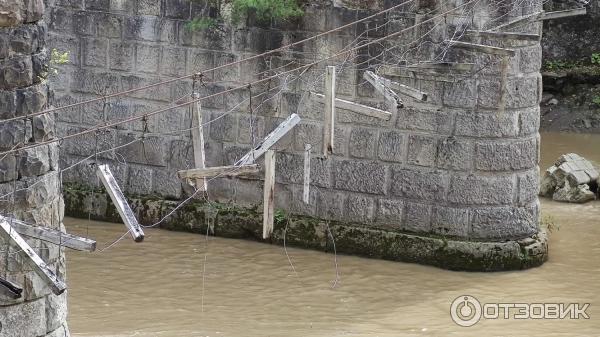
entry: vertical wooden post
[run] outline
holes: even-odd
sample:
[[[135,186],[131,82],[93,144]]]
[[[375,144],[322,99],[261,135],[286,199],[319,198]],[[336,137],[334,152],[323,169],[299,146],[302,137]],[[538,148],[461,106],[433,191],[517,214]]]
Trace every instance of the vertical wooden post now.
[[[276,159],[274,150],[268,150],[265,155],[265,172],[264,191],[263,214],[263,239],[266,239],[270,237],[273,231],[274,217],[274,199],[275,177],[275,163]]]
[[[311,152],[312,148],[311,144],[305,144],[304,165],[304,170],[303,193],[303,201],[306,205],[310,203],[310,170]]]
[[[324,93],[325,95],[324,126],[323,155],[326,157],[333,152],[334,144],[334,132],[335,110],[335,98],[336,76],[336,66],[328,66],[326,70],[325,87]]]
[[[192,137],[192,142],[194,153],[194,160],[195,168],[199,168],[202,169],[206,168],[205,163],[205,150],[203,132],[203,122],[202,115],[201,102],[197,101],[192,108],[192,123],[193,127],[191,131]],[[196,179],[195,184],[197,190],[203,191],[207,191],[207,182],[205,178],[200,179]],[[193,93],[193,99],[199,99],[200,95],[197,93]]]

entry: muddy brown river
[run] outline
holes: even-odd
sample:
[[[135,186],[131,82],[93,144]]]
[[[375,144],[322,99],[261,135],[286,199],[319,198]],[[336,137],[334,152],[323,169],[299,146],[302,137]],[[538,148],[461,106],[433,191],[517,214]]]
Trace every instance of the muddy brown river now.
[[[105,252],[88,253],[68,252],[69,324],[74,336],[148,337],[227,336],[303,336],[600,336],[600,201],[577,206],[542,200],[543,215],[552,216],[559,229],[550,234],[550,260],[541,267],[524,271],[493,273],[454,272],[420,265],[375,260],[349,256],[338,256],[339,283],[332,289],[336,274],[334,255],[288,247],[288,254],[295,268],[291,267],[283,247],[245,241],[218,238],[157,230],[147,230],[146,240],[141,245],[125,239]],[[460,295],[471,295],[485,303],[590,303],[588,319],[483,319],[470,328],[460,327],[450,317],[450,303]],[[546,168],[562,153],[574,151],[600,165],[600,135],[552,134],[542,134],[542,168]],[[65,219],[70,231],[89,235],[97,240],[100,248],[124,234],[124,225]]]

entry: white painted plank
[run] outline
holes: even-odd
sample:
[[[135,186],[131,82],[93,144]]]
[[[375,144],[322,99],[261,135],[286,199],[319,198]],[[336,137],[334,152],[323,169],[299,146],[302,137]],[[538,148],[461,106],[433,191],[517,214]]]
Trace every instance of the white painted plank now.
[[[585,7],[581,7],[581,8],[570,9],[566,10],[549,12],[544,12],[539,19],[542,20],[549,20],[562,18],[576,16],[583,15],[587,14],[587,11]]]
[[[297,114],[293,113],[274,130],[254,149],[250,151],[234,164],[236,166],[243,166],[253,164],[255,160],[259,158],[274,145],[300,122],[300,118]]]
[[[17,299],[22,297],[23,288],[20,286],[14,283],[9,281],[2,278],[0,278],[0,294],[1,294],[6,297],[13,299]]]
[[[365,71],[363,74],[363,78],[369,82],[378,92],[384,96],[384,97],[392,106],[395,109],[403,107],[403,103],[401,99],[394,91],[390,89],[388,85],[382,81],[382,78],[370,71]]]
[[[376,80],[384,86],[392,89],[402,94],[415,99],[422,101],[427,101],[428,94],[414,88],[408,86],[377,75],[370,71],[366,71],[364,75]]]
[[[133,212],[126,200],[111,171],[108,165],[99,165],[96,172],[106,189],[111,198],[112,201],[135,242],[141,242],[144,238],[144,233]]]
[[[540,35],[538,34],[521,33],[513,32],[505,32],[487,31],[467,30],[466,33],[467,35],[477,37],[488,37],[505,39],[516,40],[521,40],[536,41],[540,39]]]
[[[274,223],[274,199],[275,177],[275,151],[271,150],[268,150],[265,155],[265,174],[264,189],[263,212],[263,239],[266,239],[270,237],[273,231]]]
[[[336,98],[335,103],[337,108],[368,116],[377,118],[385,120],[390,120],[392,113],[387,111],[356,103],[338,98]],[[324,95],[316,93],[310,93],[319,103],[324,103],[325,99]]]
[[[24,259],[32,269],[50,288],[54,294],[59,295],[63,293],[67,288],[65,283],[57,277],[47,264],[43,261],[9,223],[7,218],[3,217],[0,217],[0,234],[7,242],[11,242],[18,248],[18,252]]]
[[[178,171],[178,177],[181,179],[202,179],[219,176],[224,177],[231,177],[243,175],[248,174],[259,173],[259,168],[258,164],[251,164],[253,165],[237,166],[229,166],[213,167],[198,169],[194,169],[184,170]]]
[[[446,43],[448,43],[451,47],[463,49],[471,51],[489,54],[505,56],[515,56],[516,53],[515,50],[511,49],[496,47],[459,41],[453,41],[447,40]]]
[[[336,86],[336,66],[328,66],[326,70],[325,86],[324,91],[325,94],[324,101],[325,106],[323,118],[324,124],[323,154],[326,157],[333,152],[334,146],[335,115],[336,105],[336,94],[335,90]]]
[[[203,131],[203,122],[201,105],[201,101],[197,101],[192,110],[192,125],[193,127],[191,131],[192,137],[192,141],[194,157],[195,168],[201,169],[205,168],[205,145]],[[197,190],[202,191],[207,191],[207,183],[206,179],[196,179],[195,184]],[[200,95],[197,93],[193,94],[194,99],[199,99]]]
[[[304,163],[304,170],[303,193],[303,201],[306,205],[310,203],[310,185],[311,179],[310,175],[311,171],[311,152],[312,148],[311,144],[305,144]]]
[[[25,222],[15,219],[10,219],[12,226],[19,234],[30,237],[35,238],[71,249],[81,251],[86,251],[91,252],[96,250],[96,241],[89,239],[77,236],[57,230],[39,226],[33,226],[25,223]]]
[[[530,14],[516,18],[506,23],[497,26],[493,28],[489,29],[489,31],[494,31],[507,30],[519,25],[523,24],[527,24],[529,22],[537,20],[543,13],[543,11],[542,11]]]

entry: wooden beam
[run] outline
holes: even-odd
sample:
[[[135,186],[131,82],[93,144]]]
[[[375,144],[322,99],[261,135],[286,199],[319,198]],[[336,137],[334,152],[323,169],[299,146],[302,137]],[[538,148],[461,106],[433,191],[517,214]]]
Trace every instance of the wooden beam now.
[[[133,212],[126,200],[111,171],[108,165],[99,165],[96,172],[103,184],[117,210],[135,242],[141,242],[144,238],[144,233]]]
[[[10,219],[12,226],[19,234],[30,237],[39,239],[56,245],[63,246],[70,249],[81,251],[93,252],[96,248],[96,241],[89,239],[77,236],[57,230],[48,228],[41,226],[33,226],[25,223],[25,222],[15,219]]]
[[[203,122],[201,105],[201,101],[198,100],[192,108],[192,123],[193,127],[191,131],[194,157],[195,168],[200,169],[205,169],[205,148],[203,130]],[[206,179],[195,179],[195,188],[200,191],[207,191],[207,183]],[[200,95],[197,93],[193,93],[193,99],[199,99]]]
[[[11,242],[18,248],[18,252],[32,269],[50,288],[54,294],[59,295],[63,293],[67,288],[65,283],[57,277],[47,264],[43,261],[9,223],[7,218],[3,217],[0,217],[0,234],[6,242]]]
[[[507,30],[524,23],[526,23],[537,20],[543,13],[543,11],[542,11],[530,14],[516,18],[506,23],[502,24],[490,29],[487,30],[489,31],[494,31]]]
[[[504,56],[515,56],[516,52],[512,49],[502,48],[485,45],[471,43],[458,41],[445,40],[451,47],[459,48],[471,51],[489,54]]]
[[[252,165],[236,166],[230,166],[212,167],[200,169],[194,169],[184,170],[178,171],[178,177],[181,179],[202,179],[219,176],[224,177],[233,177],[248,174],[259,173],[259,166],[256,164],[250,164]]]
[[[312,148],[311,144],[305,144],[304,163],[304,169],[303,192],[303,201],[306,205],[310,203],[310,187],[311,177],[310,178],[311,169],[310,171],[311,165],[311,152]]]
[[[377,70],[380,75],[397,77],[415,79],[426,81],[434,81],[429,79],[423,79],[407,76],[406,72],[410,72],[414,74],[429,76],[435,76],[435,81],[440,82],[455,82],[455,79],[448,79],[455,73],[465,73],[472,72],[475,68],[475,64],[471,63],[420,63],[404,66],[381,65]]]
[[[324,91],[325,94],[324,99],[325,108],[323,117],[324,121],[323,155],[326,157],[333,152],[334,146],[335,115],[336,103],[336,94],[335,90],[336,86],[336,70],[335,66],[328,66],[326,70],[325,86]]]
[[[12,299],[17,299],[22,297],[23,288],[20,286],[14,283],[9,281],[2,278],[0,278],[0,293],[6,297],[8,297]]]
[[[270,237],[273,231],[274,223],[274,199],[275,177],[275,151],[271,150],[267,150],[265,157],[265,172],[264,189],[263,212],[263,239],[266,239]]]
[[[337,108],[368,116],[385,120],[390,120],[392,113],[390,112],[368,106],[337,98],[336,97],[335,103]],[[311,93],[314,98],[320,103],[324,103],[325,99],[324,95],[316,93]]]
[[[580,7],[582,8],[578,8],[558,11],[548,12],[546,12],[542,13],[540,18],[538,19],[541,20],[549,20],[562,18],[582,15],[586,15],[587,11],[585,7]]]
[[[487,37],[507,39],[516,40],[523,40],[536,41],[540,39],[540,35],[538,34],[519,33],[513,32],[505,32],[487,31],[467,30],[466,33],[467,35],[477,37]]]
[[[274,130],[254,149],[250,151],[234,164],[236,166],[243,166],[253,164],[255,160],[259,158],[275,144],[292,129],[300,122],[300,118],[297,114],[293,113]]]
[[[427,94],[421,91],[408,86],[377,75],[370,71],[366,71],[365,74],[369,73],[368,76],[372,78],[377,79],[379,83],[398,92],[402,94],[421,101],[427,101]]]
[[[377,75],[370,71],[365,71],[363,74],[363,78],[369,82],[379,93],[383,95],[385,99],[391,103],[394,109],[403,107],[403,103],[400,97],[394,91],[390,89],[389,84],[386,84],[381,77]]]

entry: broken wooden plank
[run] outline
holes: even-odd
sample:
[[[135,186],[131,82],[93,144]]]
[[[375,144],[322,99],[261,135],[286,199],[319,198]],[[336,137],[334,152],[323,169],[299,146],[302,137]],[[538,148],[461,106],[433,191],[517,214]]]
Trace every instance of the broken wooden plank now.
[[[409,64],[405,68],[412,70],[417,69],[421,69],[436,70],[446,72],[444,73],[451,72],[472,72],[475,68],[475,63],[465,63],[443,62],[433,63],[427,62],[422,63]]]
[[[536,41],[540,39],[540,35],[538,34],[521,33],[513,32],[505,32],[487,31],[467,30],[466,35],[477,37],[486,37],[507,39],[514,40],[521,40]]]
[[[255,160],[259,158],[275,144],[292,129],[300,122],[300,118],[297,114],[293,113],[274,130],[254,149],[250,151],[246,154],[233,165],[238,166],[243,166],[252,164]]]
[[[492,31],[507,30],[519,25],[537,20],[543,13],[543,11],[542,11],[530,14],[516,18],[506,23],[502,24],[490,29],[488,29],[488,31]]]
[[[133,212],[116,181],[108,165],[98,165],[97,174],[104,186],[123,221],[135,242],[141,242],[144,238],[144,233]]]
[[[336,94],[335,90],[336,86],[336,70],[335,66],[328,66],[326,72],[324,96],[324,102],[325,106],[323,118],[324,118],[324,127],[323,150],[323,154],[326,158],[331,153],[333,153],[334,143],[335,118],[336,98]]]
[[[0,293],[6,297],[13,299],[17,299],[22,297],[23,288],[20,286],[14,283],[9,281],[2,278],[0,278]]]
[[[7,242],[11,242],[18,247],[18,252],[32,269],[50,288],[54,294],[59,295],[63,293],[67,288],[65,283],[57,277],[53,271],[50,268],[35,252],[10,224],[8,219],[4,217],[0,217],[0,234]]]
[[[311,144],[305,144],[304,165],[304,169],[303,192],[303,201],[306,205],[310,203],[310,184],[311,180],[310,176],[311,154],[312,147]]]
[[[385,120],[390,120],[392,113],[387,111],[356,103],[338,98],[336,98],[335,103],[337,108],[354,112],[360,114]],[[321,103],[324,103],[325,99],[324,95],[316,93],[311,93],[316,100]]]
[[[379,93],[383,95],[386,100],[392,104],[393,108],[397,109],[403,107],[403,103],[400,97],[394,91],[390,89],[389,85],[386,84],[381,77],[377,75],[370,71],[365,71],[363,74],[363,78],[369,82]]]
[[[206,168],[205,163],[205,147],[203,131],[203,122],[200,96],[198,93],[194,93],[193,98],[197,100],[194,108],[192,106],[192,124],[193,128],[191,130],[193,151],[195,168],[200,169]],[[206,179],[195,179],[195,188],[200,191],[207,191],[207,183]]]
[[[266,239],[270,237],[273,231],[274,221],[274,199],[275,177],[275,150],[268,150],[265,155],[265,172],[264,189],[263,212],[263,239]]]
[[[184,170],[178,171],[178,177],[181,179],[202,179],[214,177],[218,176],[223,177],[231,177],[243,175],[247,174],[251,174],[259,172],[259,166],[256,164],[250,164],[252,165],[236,166],[228,166],[214,167],[194,169]]]
[[[471,43],[467,42],[446,40],[446,42],[452,47],[458,48],[481,53],[497,55],[504,56],[515,56],[516,52],[512,49],[503,48],[485,45]]]
[[[543,12],[539,18],[537,19],[540,20],[549,20],[562,18],[576,16],[583,15],[587,14],[587,11],[585,7],[581,7],[581,8],[570,9],[566,10],[547,12]]]
[[[408,86],[377,75],[370,71],[364,73],[371,78],[377,79],[379,83],[398,92],[402,94],[413,98],[422,101],[426,101],[428,97],[426,93]]]
[[[93,252],[96,248],[96,241],[89,239],[77,236],[57,230],[41,226],[33,226],[25,223],[25,222],[15,219],[11,219],[12,226],[19,234],[30,237],[35,238],[74,250]]]

